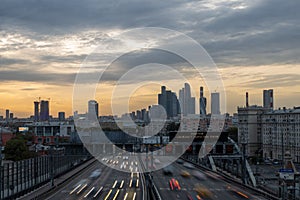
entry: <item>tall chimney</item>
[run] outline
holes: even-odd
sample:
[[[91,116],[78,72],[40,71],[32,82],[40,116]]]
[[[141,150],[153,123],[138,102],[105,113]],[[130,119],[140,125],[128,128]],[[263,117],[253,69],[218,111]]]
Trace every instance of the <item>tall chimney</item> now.
[[[246,107],[249,107],[249,95],[247,91],[246,94]]]

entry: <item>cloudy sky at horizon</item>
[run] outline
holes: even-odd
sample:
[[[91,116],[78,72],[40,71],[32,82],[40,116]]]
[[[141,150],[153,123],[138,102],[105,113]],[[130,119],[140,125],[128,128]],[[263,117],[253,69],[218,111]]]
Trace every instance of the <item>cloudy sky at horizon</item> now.
[[[204,0],[198,1],[188,0],[160,1],[156,0],[150,1],[129,0],[125,1],[98,1],[94,0],[84,1],[76,0],[72,1],[0,0],[0,115],[4,115],[4,110],[9,109],[18,116],[27,116],[33,114],[33,101],[40,97],[45,98],[51,98],[51,115],[56,116],[58,111],[66,111],[69,116],[72,112],[72,100],[73,86],[77,72],[85,58],[99,45],[109,43],[112,37],[127,30],[146,27],[161,27],[181,32],[192,38],[202,45],[215,62],[222,77],[227,95],[227,111],[231,113],[237,112],[235,107],[244,105],[244,92],[249,91],[251,104],[262,104],[262,89],[274,88],[275,94],[275,107],[291,107],[300,105],[300,55],[300,15],[298,11],[300,7],[300,1],[264,0]],[[135,95],[133,109],[146,107],[150,104],[156,103],[160,85],[154,85],[139,90]],[[181,70],[189,70],[180,59],[168,55],[160,56],[152,52],[147,52],[139,58],[147,61],[152,59],[161,63],[177,66],[183,66]],[[111,90],[109,84],[116,76],[112,75],[107,77],[108,88],[103,88],[95,98],[100,102],[101,114],[109,114],[107,91]],[[115,74],[122,73],[118,69]],[[120,64],[121,68],[126,64]]]

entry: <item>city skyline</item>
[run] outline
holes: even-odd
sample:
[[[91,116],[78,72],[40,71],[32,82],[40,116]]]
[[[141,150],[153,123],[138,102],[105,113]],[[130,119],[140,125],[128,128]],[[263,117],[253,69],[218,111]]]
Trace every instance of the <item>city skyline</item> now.
[[[180,111],[180,100],[179,96],[182,91],[184,94],[184,88],[189,86],[189,84],[185,83],[183,88],[179,89],[178,94],[170,90],[167,90],[166,86],[161,86],[160,91],[156,94],[156,102],[148,105],[144,105],[140,107],[130,107],[129,112],[111,114],[113,113],[104,114],[99,112],[101,105],[95,100],[89,100],[86,104],[86,109],[83,113],[78,113],[78,111],[73,111],[79,114],[88,114],[88,116],[94,115],[99,117],[102,116],[113,116],[113,115],[121,117],[125,114],[129,114],[133,112],[145,110],[149,110],[151,106],[162,105],[166,110],[168,117],[174,117],[182,111],[184,115],[191,114],[201,115],[200,106],[200,102],[201,94],[205,101],[205,109],[206,114],[225,114],[220,111],[220,94],[216,91],[212,92],[209,96],[211,98],[206,98],[203,86],[200,86],[199,99],[198,97],[194,97],[189,93],[189,98],[194,99],[197,98],[198,104],[192,100],[196,104],[193,105],[194,111],[190,110],[185,114],[184,109]],[[49,120],[49,115],[53,118],[60,118],[62,113],[64,115],[63,117],[64,119],[66,114],[65,110],[61,110],[55,113],[51,113],[52,107],[48,106],[51,102],[49,97],[48,100],[40,99],[31,103],[33,103],[32,113],[27,116],[20,116],[14,114],[16,113],[9,109],[4,109],[3,116],[0,111],[0,115],[5,119],[20,118],[24,118],[33,117],[34,121],[45,121]],[[254,103],[249,99],[252,99],[252,95],[247,91],[244,95],[242,100],[243,104],[236,106],[236,112],[231,113],[227,112],[225,113],[232,114],[237,114],[239,108],[247,107],[252,106],[256,106],[273,109],[275,110],[283,108],[292,109],[300,105],[296,105],[289,107],[284,106],[286,105],[278,105],[278,107],[273,107],[277,99],[273,89],[265,89],[261,91],[261,103],[259,104]],[[168,102],[174,99],[174,106],[168,107],[171,106],[163,102],[167,101]],[[213,105],[215,106],[215,110],[211,110]],[[74,113],[71,114],[66,116],[73,116]],[[164,93],[166,97],[162,97]],[[171,98],[168,100],[166,99]]]

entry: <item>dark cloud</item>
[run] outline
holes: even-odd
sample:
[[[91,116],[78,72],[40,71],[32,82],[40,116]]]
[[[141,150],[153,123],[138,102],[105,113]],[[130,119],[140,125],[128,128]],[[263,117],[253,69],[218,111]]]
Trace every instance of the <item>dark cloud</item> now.
[[[3,23],[10,23],[14,22],[18,25],[23,25],[37,32],[42,32],[46,34],[56,33],[57,34],[82,29],[115,27],[124,28],[159,25],[161,20],[168,21],[173,21],[168,10],[173,7],[177,7],[186,2],[177,0],[170,2],[157,0],[145,2],[137,0],[121,1],[101,1],[91,0],[85,1],[75,0],[71,2],[58,0],[50,1],[43,0],[39,1],[32,0],[24,1],[17,1],[5,0],[1,1],[0,14]]]
[[[81,63],[87,56],[87,54],[84,54],[80,55],[48,55],[40,56],[40,58],[42,62],[51,63],[69,63],[67,64],[76,63]]]
[[[299,23],[300,15],[299,11],[300,1],[265,0],[249,2],[239,1],[232,2],[222,1],[189,1],[185,0],[165,1],[156,0],[152,1],[129,0],[98,1],[94,0],[84,1],[77,0],[71,1],[49,1],[43,0],[39,1],[33,0],[22,1],[12,0],[2,0],[0,8],[0,28],[4,33],[2,37],[12,35],[17,38],[25,35],[30,40],[20,40],[6,46],[0,44],[0,52],[11,51],[27,48],[53,48],[61,42],[53,43],[52,38],[60,38],[64,36],[74,35],[79,37],[81,45],[89,47],[97,44],[105,38],[107,30],[154,26],[169,28],[184,32],[201,43],[216,62],[219,67],[230,66],[265,65],[272,64],[294,64],[300,62],[300,27]],[[71,67],[69,64],[82,62],[86,54],[73,52],[66,56],[41,54],[37,51],[37,56],[42,63],[62,63],[66,68]],[[161,63],[172,65],[187,64],[179,60],[166,55],[162,56],[153,53],[140,56],[144,61],[157,60]],[[19,64],[25,65],[28,61],[24,58],[10,59],[0,59],[0,65],[5,66]],[[128,67],[141,61],[127,63],[124,59],[121,66],[125,69],[117,71],[121,73]],[[89,29],[100,33],[98,34],[82,35],[82,31],[89,31]],[[60,81],[60,75],[55,74],[45,77],[41,74],[43,80],[56,75]],[[31,68],[39,68],[40,62],[32,63]],[[37,44],[33,41],[45,41],[49,43]],[[118,76],[112,76],[109,80]],[[210,8],[209,4],[215,5]]]
[[[1,56],[0,57],[0,66],[9,66],[17,64],[29,64],[32,62],[29,60],[14,58],[5,58]]]
[[[48,83],[57,85],[61,85],[70,84],[74,83],[75,77],[76,74],[72,73],[67,74],[55,73],[50,73],[38,71],[32,71],[24,70],[18,69],[20,70],[1,70],[0,73],[0,80],[4,82],[9,81],[33,82]]]
[[[25,91],[34,91],[39,89],[33,88],[23,88],[20,90]]]
[[[274,88],[281,87],[291,87],[296,85],[300,85],[300,74],[286,74],[282,73],[284,74],[269,75],[265,75],[261,78],[256,80],[248,81],[245,82],[240,85],[241,87],[245,87],[262,88],[266,87],[266,86]]]

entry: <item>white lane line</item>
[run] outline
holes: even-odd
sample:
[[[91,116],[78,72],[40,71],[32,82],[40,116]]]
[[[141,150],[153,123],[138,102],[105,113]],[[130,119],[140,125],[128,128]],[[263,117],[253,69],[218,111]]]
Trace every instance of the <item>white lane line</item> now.
[[[92,188],[85,196],[84,194],[84,198],[88,198],[87,197],[95,188],[96,187],[92,187]]]
[[[102,191],[103,187],[101,187],[96,193],[93,197],[96,198],[101,191]]]
[[[116,179],[112,187],[112,188],[116,188],[115,187],[117,183],[117,180]]]
[[[127,200],[128,193],[126,193],[123,200]]]
[[[104,200],[107,200],[112,192],[112,188],[106,196]]]
[[[81,184],[80,184],[72,190],[69,194],[71,195],[72,194],[80,187],[81,187]]]
[[[133,196],[132,200],[135,200],[136,196],[136,191]]]
[[[120,191],[119,189],[118,189],[113,199],[113,200],[117,200],[116,199]]]
[[[80,194],[87,186],[87,184],[86,184],[81,187],[81,189],[75,194]]]
[[[122,181],[119,188],[122,189],[123,188],[124,180],[122,180]]]

